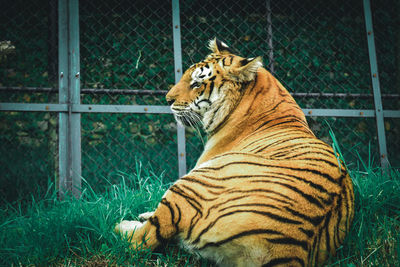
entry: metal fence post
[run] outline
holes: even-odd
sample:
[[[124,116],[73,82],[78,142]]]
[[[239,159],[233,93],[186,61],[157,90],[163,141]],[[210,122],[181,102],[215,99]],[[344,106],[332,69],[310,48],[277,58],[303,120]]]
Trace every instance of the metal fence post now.
[[[59,43],[58,48],[58,73],[59,95],[59,103],[64,104],[68,103],[68,75],[69,77],[68,61],[68,2],[64,0],[58,0],[58,39]],[[59,196],[62,200],[68,188],[68,170],[70,169],[69,165],[68,156],[68,113],[59,112],[59,117],[59,178],[57,184],[59,192]]]
[[[172,0],[172,17],[173,35],[174,57],[175,81],[175,83],[179,82],[182,76],[182,59],[181,40],[181,36],[180,27],[181,29],[180,21],[179,0]],[[185,128],[178,123],[177,128],[178,161],[179,175],[180,177],[186,174],[186,163]]]
[[[81,130],[80,113],[72,113],[72,108],[73,104],[80,104],[79,43],[79,9],[78,0],[59,0],[58,9],[59,7],[59,100],[59,104],[68,104],[68,112],[61,112],[59,116],[59,179],[58,183],[60,198],[64,197],[67,190],[71,192],[76,197],[80,197],[81,187]]]
[[[383,108],[382,103],[380,86],[378,69],[378,65],[377,61],[373,27],[372,17],[370,4],[370,0],[364,0],[363,4],[364,8],[364,13],[367,36],[368,48],[371,76],[373,90],[375,111],[376,122],[380,155],[380,160],[382,168],[385,169],[388,167],[388,163],[386,141],[384,123]]]
[[[271,5],[270,0],[266,0],[267,21],[267,36],[268,50],[269,48],[268,55],[268,60],[269,58],[268,67],[269,71],[274,75],[275,74],[274,65],[273,43],[272,36],[272,26],[271,13],[272,13],[271,9]]]

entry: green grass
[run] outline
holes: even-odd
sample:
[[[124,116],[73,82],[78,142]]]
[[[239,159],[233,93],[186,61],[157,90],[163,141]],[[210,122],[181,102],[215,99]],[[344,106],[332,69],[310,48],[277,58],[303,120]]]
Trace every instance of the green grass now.
[[[120,238],[111,231],[114,225],[122,219],[137,219],[137,215],[143,212],[153,210],[169,185],[164,180],[163,175],[156,175],[145,170],[140,163],[136,163],[136,173],[130,174],[120,173],[120,184],[111,184],[101,193],[97,193],[89,184],[85,184],[81,200],[70,198],[58,202],[52,183],[46,194],[39,199],[32,198],[29,205],[8,204],[0,208],[0,265],[9,266],[29,265],[42,266],[110,266],[117,265],[130,266],[207,266],[207,262],[189,254],[173,243],[154,252],[146,251],[132,251],[128,249],[128,243]],[[352,229],[344,245],[338,249],[338,255],[329,261],[329,266],[398,266],[400,253],[400,174],[398,170],[393,169],[383,174],[381,169],[361,164],[360,169],[351,171],[355,187],[356,201],[356,213]]]

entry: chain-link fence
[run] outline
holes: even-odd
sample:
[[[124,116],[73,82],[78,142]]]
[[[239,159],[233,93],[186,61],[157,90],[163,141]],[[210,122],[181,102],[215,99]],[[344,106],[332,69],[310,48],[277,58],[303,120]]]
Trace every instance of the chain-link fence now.
[[[173,24],[173,9],[170,1],[132,1],[101,0],[103,1],[79,1],[80,76],[81,105],[127,105],[166,105],[164,95],[183,71],[174,69],[174,64],[181,55],[184,69],[203,58],[208,52],[207,41],[215,36],[227,43],[239,54],[245,56],[263,56],[264,64],[292,93],[302,108],[308,109],[308,122],[318,137],[331,144],[329,126],[333,129],[350,167],[355,167],[360,156],[365,161],[372,157],[379,164],[378,140],[375,117],[363,115],[365,110],[374,111],[369,54],[363,1],[279,1],[265,0],[204,2],[200,1],[182,1],[179,6],[180,24]],[[140,114],[133,112],[109,112],[100,108],[97,112],[84,112],[81,117],[82,176],[92,185],[116,181],[120,174],[136,172],[136,162],[140,162],[157,174],[164,173],[165,179],[172,181],[178,177],[177,126],[171,114]],[[0,13],[0,102],[58,104],[58,60],[59,8],[56,1],[15,1],[6,1]],[[18,111],[32,109],[20,107],[0,113],[1,161],[4,185],[25,183],[28,191],[35,180],[45,183],[58,177],[58,112],[46,112],[46,105],[43,112],[25,113]],[[394,0],[372,1],[372,12],[383,104],[385,110],[399,110],[400,66],[400,32],[399,23],[400,5]],[[399,152],[400,118],[384,118],[390,163],[396,167],[400,164]],[[195,131],[186,129],[186,163],[189,169],[194,165],[203,148],[202,142]],[[359,111],[357,116],[343,117],[339,113],[333,117],[319,116],[313,109],[350,109]],[[181,43],[182,51],[174,51],[175,42]],[[8,200],[13,197],[4,190],[2,197]],[[175,37],[172,30],[180,30],[181,38]]]

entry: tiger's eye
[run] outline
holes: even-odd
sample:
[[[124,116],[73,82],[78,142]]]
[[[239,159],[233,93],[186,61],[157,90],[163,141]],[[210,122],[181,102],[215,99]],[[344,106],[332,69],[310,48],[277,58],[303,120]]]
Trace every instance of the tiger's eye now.
[[[198,88],[202,85],[201,84],[200,82],[195,82],[189,86],[191,87],[190,88],[194,89],[192,88]]]

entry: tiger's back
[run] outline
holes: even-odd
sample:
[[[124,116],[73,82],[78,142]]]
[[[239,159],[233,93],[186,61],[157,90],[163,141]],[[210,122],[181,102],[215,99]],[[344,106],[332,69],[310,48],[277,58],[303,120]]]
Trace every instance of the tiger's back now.
[[[313,266],[322,264],[340,246],[349,230],[353,216],[353,190],[351,180],[344,166],[339,163],[331,147],[315,137],[307,124],[304,114],[284,87],[269,73],[260,67],[259,59],[246,59],[233,55],[223,43],[214,40],[211,46],[213,53],[203,61],[191,67],[184,75],[181,80],[167,95],[167,100],[173,100],[172,108],[177,119],[188,126],[195,126],[200,120],[209,137],[195,168],[171,186],[164,196],[157,209],[144,224],[134,224],[139,229],[117,227],[118,231],[130,233],[134,242],[140,242],[145,234],[150,238],[141,245],[154,247],[177,235],[185,247],[224,266]]]

